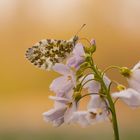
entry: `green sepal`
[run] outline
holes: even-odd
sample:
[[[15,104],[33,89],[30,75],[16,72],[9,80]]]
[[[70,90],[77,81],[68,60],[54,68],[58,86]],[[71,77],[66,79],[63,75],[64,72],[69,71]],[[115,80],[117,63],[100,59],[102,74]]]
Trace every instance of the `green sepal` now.
[[[73,99],[77,102],[80,100],[82,96],[80,92],[74,92],[73,97]]]

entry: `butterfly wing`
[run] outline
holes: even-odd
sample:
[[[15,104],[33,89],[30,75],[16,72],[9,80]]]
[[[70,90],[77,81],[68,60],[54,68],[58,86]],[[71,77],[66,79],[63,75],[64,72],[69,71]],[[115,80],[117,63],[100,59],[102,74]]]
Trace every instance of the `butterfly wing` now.
[[[26,51],[26,58],[33,64],[39,68],[46,70],[50,70],[52,67],[52,66],[65,60],[70,54],[72,52],[75,45],[75,40],[57,40],[49,39],[45,39],[40,41],[34,45]]]

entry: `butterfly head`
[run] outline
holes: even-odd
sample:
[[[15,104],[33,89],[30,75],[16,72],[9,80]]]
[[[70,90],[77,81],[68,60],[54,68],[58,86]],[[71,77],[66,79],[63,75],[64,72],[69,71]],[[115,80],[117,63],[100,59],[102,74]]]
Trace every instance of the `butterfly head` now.
[[[76,35],[74,36],[70,39],[71,43],[72,41],[75,46],[76,44],[79,39],[80,38]]]

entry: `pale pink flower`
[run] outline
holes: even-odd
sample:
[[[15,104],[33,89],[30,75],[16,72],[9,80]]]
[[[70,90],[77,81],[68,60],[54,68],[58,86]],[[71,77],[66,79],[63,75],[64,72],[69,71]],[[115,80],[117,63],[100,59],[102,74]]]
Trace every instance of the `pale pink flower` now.
[[[59,97],[65,96],[70,97],[73,91],[73,89],[76,83],[75,77],[75,73],[67,66],[63,64],[58,63],[58,65],[57,63],[54,67],[53,65],[53,70],[63,75],[59,77],[54,80],[53,81],[50,86],[50,90],[55,92],[57,96],[61,96]]]
[[[53,96],[50,96],[50,100],[51,99],[55,101],[54,108],[48,111],[43,113],[44,119],[44,120],[48,122],[52,122],[54,126],[59,126],[64,123],[69,123],[70,118],[72,115],[75,110],[76,112],[76,102],[75,104],[72,100],[65,98]]]

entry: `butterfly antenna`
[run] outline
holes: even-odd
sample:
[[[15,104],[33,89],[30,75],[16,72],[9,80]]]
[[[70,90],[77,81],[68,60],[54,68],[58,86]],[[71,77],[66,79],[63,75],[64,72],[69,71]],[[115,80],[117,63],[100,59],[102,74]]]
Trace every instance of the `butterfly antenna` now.
[[[83,24],[79,30],[77,31],[75,35],[77,35],[86,25],[87,24]]]

